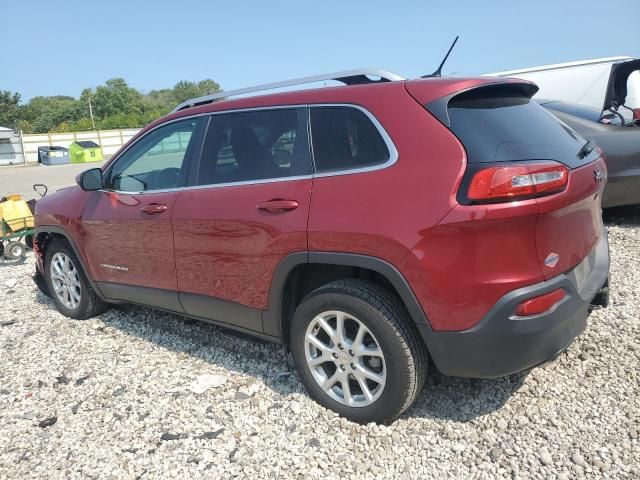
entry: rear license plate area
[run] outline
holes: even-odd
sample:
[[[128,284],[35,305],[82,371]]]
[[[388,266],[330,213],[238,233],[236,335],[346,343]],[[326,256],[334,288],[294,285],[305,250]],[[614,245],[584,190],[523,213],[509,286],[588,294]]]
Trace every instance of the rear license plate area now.
[[[574,274],[576,282],[577,289],[580,291],[591,271],[590,255],[588,256],[581,262],[576,266],[574,270]]]

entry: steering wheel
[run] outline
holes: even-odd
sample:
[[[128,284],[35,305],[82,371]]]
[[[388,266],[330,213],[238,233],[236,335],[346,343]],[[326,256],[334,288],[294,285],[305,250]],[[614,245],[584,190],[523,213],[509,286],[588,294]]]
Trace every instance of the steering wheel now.
[[[180,168],[170,167],[162,170],[158,170],[154,175],[152,183],[155,189],[162,189],[175,188],[178,184],[180,173]]]

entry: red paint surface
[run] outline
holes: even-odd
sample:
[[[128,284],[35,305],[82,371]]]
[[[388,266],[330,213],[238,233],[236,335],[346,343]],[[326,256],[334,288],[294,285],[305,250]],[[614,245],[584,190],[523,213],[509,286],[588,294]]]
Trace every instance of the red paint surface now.
[[[594,178],[594,170],[599,169],[606,175],[606,165],[601,157],[597,161],[571,171],[566,191],[561,194],[541,198],[537,200],[539,207],[539,217],[536,230],[536,242],[538,255],[545,279],[551,278],[576,266],[593,248],[602,234],[603,228],[601,208],[601,198],[605,182],[596,182]],[[544,265],[545,258],[552,252],[559,254],[559,261],[552,269]]]
[[[171,210],[178,193],[147,193],[143,195],[106,192],[91,192],[87,199],[83,215],[85,253],[92,276],[98,281],[123,283],[172,290],[176,289],[177,283],[174,256],[173,232],[171,222]],[[142,208],[151,204],[167,205],[167,211],[153,215],[142,212]],[[102,267],[102,264],[125,267],[129,271],[123,271]]]
[[[495,79],[431,79],[412,82],[300,91],[214,103],[174,114],[151,125],[180,116],[224,110],[285,104],[348,103],[362,105],[372,112],[390,135],[400,155],[397,162],[386,169],[363,173],[249,185],[192,189],[170,194],[127,195],[82,191],[77,187],[49,196],[38,203],[36,224],[64,226],[90,266],[90,273],[96,280],[119,282],[207,295],[262,309],[267,308],[269,288],[277,264],[287,253],[309,250],[366,254],[385,260],[401,270],[435,330],[461,330],[473,327],[506,292],[536,283],[570,269],[588,254],[602,233],[599,198],[604,184],[593,181],[593,169],[605,167],[602,161],[571,171],[566,191],[543,198],[490,205],[459,206],[455,198],[466,164],[465,150],[453,134],[419,104]],[[258,204],[276,199],[296,201],[299,207],[287,212],[273,213],[257,209]],[[168,210],[152,217],[139,211],[142,206],[153,202],[167,204]],[[544,266],[544,259],[551,251],[561,256],[553,270]],[[102,263],[129,267],[126,273],[100,268]]]
[[[493,205],[457,206],[435,227],[425,232],[403,264],[403,270],[435,330],[463,330],[476,324],[503,295],[515,289],[542,281],[543,277],[538,260],[535,241],[538,206],[534,200]]]
[[[240,303],[252,307],[263,309],[267,308],[267,297],[273,274],[278,263],[288,253],[307,250],[306,230],[312,179],[248,185],[192,189],[181,193],[174,207],[172,215],[174,230],[178,286],[179,291],[211,296]],[[295,210],[279,213],[270,213],[257,209],[259,204],[273,199],[296,200],[299,205]]]

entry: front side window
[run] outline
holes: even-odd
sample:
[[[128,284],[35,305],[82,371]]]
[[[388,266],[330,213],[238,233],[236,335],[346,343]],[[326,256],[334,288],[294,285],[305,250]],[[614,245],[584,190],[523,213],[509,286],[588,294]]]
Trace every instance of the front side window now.
[[[360,110],[353,107],[343,106],[329,107],[311,107],[311,126],[313,150],[316,172],[326,172],[368,167],[385,163],[390,159],[390,152],[379,131],[367,115]]]
[[[175,188],[180,186],[185,173],[184,168],[191,140],[199,120],[198,118],[175,122],[158,128],[147,135],[137,142],[117,160],[108,176],[107,188],[127,192],[135,192],[159,190]]]
[[[196,178],[196,185],[212,185],[283,178],[311,174],[310,159],[305,120],[304,109],[290,109],[260,110],[245,112],[239,112],[213,115],[209,125]]]

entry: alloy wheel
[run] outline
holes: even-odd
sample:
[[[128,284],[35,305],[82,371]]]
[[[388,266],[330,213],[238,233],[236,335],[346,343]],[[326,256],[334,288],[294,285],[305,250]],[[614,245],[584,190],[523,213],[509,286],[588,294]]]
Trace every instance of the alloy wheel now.
[[[305,359],[314,379],[327,395],[337,402],[350,407],[364,407],[376,401],[383,392],[386,382],[386,363],[380,344],[369,329],[359,319],[343,311],[327,311],[315,316],[308,325],[305,336]]]
[[[68,309],[73,310],[77,308],[81,300],[81,285],[78,271],[70,257],[64,253],[58,252],[53,255],[50,267],[50,277],[55,294],[59,301]]]

